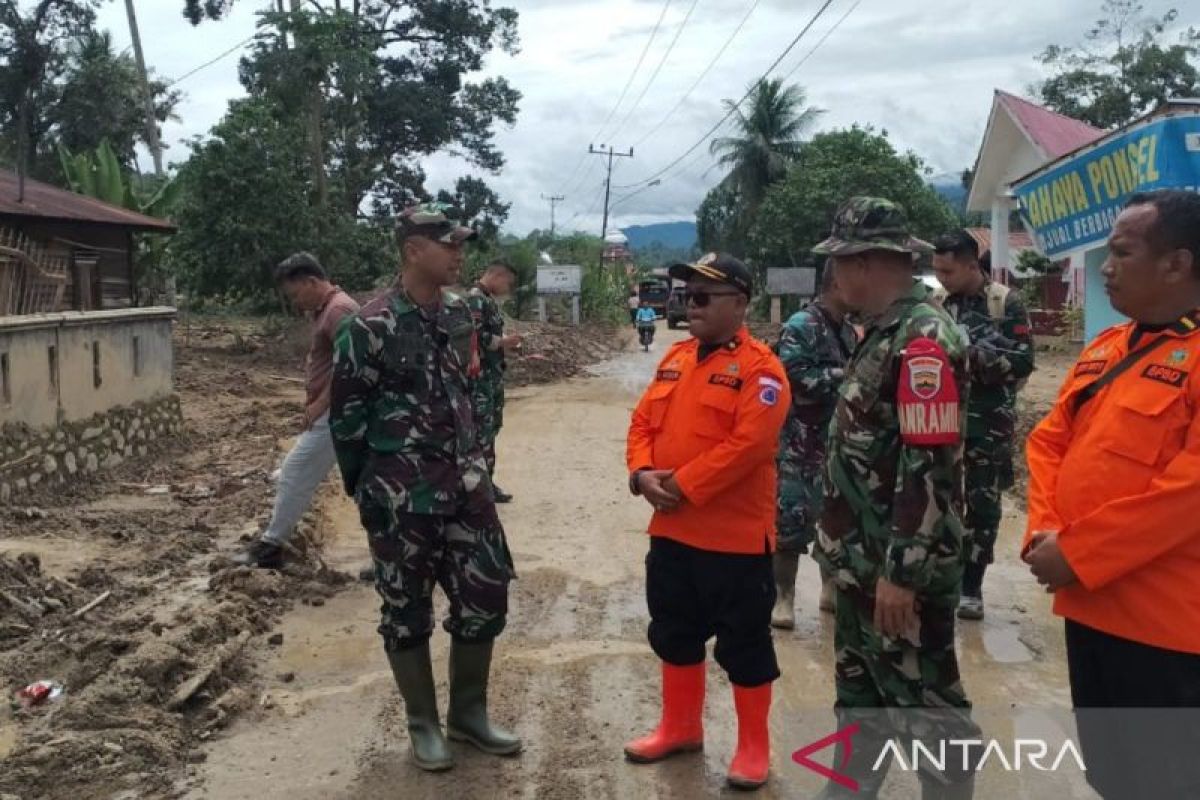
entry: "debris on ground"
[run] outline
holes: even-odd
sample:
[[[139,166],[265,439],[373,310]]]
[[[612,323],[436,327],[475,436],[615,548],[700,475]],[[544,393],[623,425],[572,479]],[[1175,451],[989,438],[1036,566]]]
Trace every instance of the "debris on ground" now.
[[[185,434],[154,444],[150,457],[21,498],[22,507],[0,507],[0,688],[10,699],[27,685],[50,676],[67,690],[63,701],[16,708],[5,725],[16,727],[16,741],[3,755],[0,798],[173,797],[201,757],[195,749],[245,712],[266,713],[275,703],[261,700],[273,678],[289,683],[296,675],[255,674],[254,656],[283,641],[271,628],[295,604],[322,605],[354,578],[329,569],[319,554],[326,534],[322,529],[321,498],[338,489],[330,481],[291,541],[283,570],[260,570],[234,565],[230,557],[258,534],[270,514],[275,489],[271,480],[290,438],[297,434],[304,401],[302,373],[309,332],[303,322],[282,325],[236,319],[204,320],[185,317],[176,328],[176,384],[185,417]],[[570,376],[622,347],[619,329],[514,323],[514,329],[526,335],[525,348],[511,360],[510,386],[543,383]]]
[[[176,384],[185,414],[186,432],[174,441],[157,442],[151,457],[22,498],[22,508],[0,508],[0,689],[13,698],[22,688],[48,676],[67,690],[63,702],[45,702],[12,711],[16,737],[0,771],[0,795],[47,798],[171,796],[195,756],[195,747],[253,705],[267,676],[255,676],[248,654],[265,643],[273,625],[294,603],[336,593],[351,577],[330,571],[316,554],[322,540],[318,515],[307,514],[282,572],[252,570],[227,563],[243,535],[256,534],[270,512],[274,489],[269,480],[288,438],[295,435],[303,404],[303,385],[271,377],[283,371],[301,375],[308,334],[302,324],[276,333],[262,330],[261,322],[223,321],[209,325],[194,320],[176,333]],[[185,327],[190,327],[191,347],[184,344]]]
[[[509,354],[505,386],[512,387],[550,383],[576,376],[589,366],[611,357],[622,349],[628,332],[618,326],[591,324],[577,326],[509,321],[506,330],[522,335],[522,347]]]

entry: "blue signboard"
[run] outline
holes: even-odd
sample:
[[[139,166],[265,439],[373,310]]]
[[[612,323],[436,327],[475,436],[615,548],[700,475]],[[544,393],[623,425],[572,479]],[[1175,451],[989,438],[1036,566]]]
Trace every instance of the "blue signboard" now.
[[[1136,192],[1165,188],[1177,188],[1200,192],[1200,115],[1163,118],[1120,134],[1091,149],[1069,158],[1046,172],[1014,188],[1027,229],[1033,233],[1040,251],[1052,258],[1102,243],[1108,238],[1116,217],[1129,197]]]

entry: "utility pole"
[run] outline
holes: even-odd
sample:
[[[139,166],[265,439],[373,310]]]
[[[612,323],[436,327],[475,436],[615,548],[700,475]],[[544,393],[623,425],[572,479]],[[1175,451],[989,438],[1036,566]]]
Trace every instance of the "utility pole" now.
[[[542,193],[541,198],[550,203],[550,238],[553,239],[555,231],[555,208],[558,203],[566,199],[563,195],[555,195],[547,196]]]
[[[631,146],[628,153],[614,151],[613,147],[601,144],[599,148],[589,144],[589,154],[607,156],[607,170],[605,186],[604,212],[601,238],[606,237],[609,212],[609,206],[611,191],[611,180],[614,157],[624,157],[633,158],[634,152]]]
[[[128,21],[135,58],[142,90],[147,142],[153,159],[156,176],[161,177],[164,173],[161,144],[159,139],[154,104],[147,73],[134,4],[134,0],[125,0]]]

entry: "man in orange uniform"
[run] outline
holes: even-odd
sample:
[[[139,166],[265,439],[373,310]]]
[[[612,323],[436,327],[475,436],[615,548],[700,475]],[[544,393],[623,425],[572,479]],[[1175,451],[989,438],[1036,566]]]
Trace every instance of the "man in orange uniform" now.
[[[706,641],[716,635],[715,657],[732,682],[738,722],[737,748],[727,777],[732,786],[753,789],[766,783],[769,766],[768,718],[772,683],[780,675],[771,637],[770,617],[775,598],[771,556],[775,546],[776,451],[780,432],[791,402],[784,369],[769,347],[751,337],[743,322],[752,291],[752,277],[742,262],[723,254],[708,254],[695,264],[672,265],[669,276],[687,282],[686,301],[691,338],[670,348],[632,417],[627,454],[631,490],[656,508],[648,530],[652,538],[646,563],[650,645],[662,662],[662,716],[657,729],[625,746],[626,758],[637,763],[655,762],[676,753],[702,749]]]
[[[1066,618],[1066,643],[1072,694],[1089,782],[1103,797],[1200,797],[1200,772],[1193,752],[1200,734],[1196,711],[1148,714],[1110,710],[1200,708],[1200,438],[1200,195],[1177,190],[1135,195],[1118,218],[1109,242],[1109,256],[1101,270],[1113,307],[1133,320],[1104,331],[1088,346],[1067,379],[1052,410],[1030,436],[1027,447],[1030,476],[1027,531],[1021,555],[1039,582],[1055,593],[1054,612]]]

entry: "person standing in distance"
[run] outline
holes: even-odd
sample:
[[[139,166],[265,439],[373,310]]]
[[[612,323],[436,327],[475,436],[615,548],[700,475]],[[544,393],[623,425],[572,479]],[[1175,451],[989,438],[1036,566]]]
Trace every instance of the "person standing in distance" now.
[[[503,413],[505,397],[504,376],[507,366],[505,353],[520,346],[521,338],[518,334],[504,335],[504,321],[498,301],[510,295],[514,291],[518,277],[512,265],[504,261],[495,261],[490,263],[479,280],[468,292],[466,297],[475,325],[481,361],[480,373],[472,382],[472,402],[475,414],[475,423],[493,484],[496,503],[510,503],[513,497],[495,485],[494,478],[496,463],[496,440],[503,424]]]
[[[1018,389],[1034,369],[1034,346],[1028,313],[1018,293],[994,281],[979,268],[978,243],[964,230],[943,235],[935,242],[934,271],[945,291],[937,294],[943,306],[967,337],[971,381],[964,454],[966,513],[965,522],[968,544],[958,616],[962,619],[979,620],[985,616],[982,589],[985,571],[994,558],[994,548],[1002,516],[1001,480],[1015,433],[1015,400]]]
[[[383,600],[379,630],[395,680],[405,702],[412,754],[419,768],[431,771],[447,770],[454,764],[446,739],[467,741],[490,755],[514,755],[522,749],[521,740],[489,723],[487,695],[494,642],[506,625],[508,585],[516,573],[496,509],[488,469],[475,431],[469,381],[480,369],[472,316],[464,300],[445,288],[459,283],[465,243],[476,234],[451,220],[444,205],[432,203],[407,209],[399,216],[397,229],[402,265],[397,283],[341,326],[336,341],[330,424],[345,490],[356,500],[375,564],[376,589]],[[445,735],[439,717],[429,644],[434,625],[432,593],[437,583],[450,601],[444,628],[452,637],[449,660],[450,695]]]
[[[791,317],[785,325],[775,349],[786,371],[792,394],[792,404],[781,437],[777,463],[779,479],[777,515],[778,543],[774,561],[777,600],[772,615],[772,626],[791,630],[795,624],[795,590],[799,557],[809,551],[821,513],[822,485],[828,431],[847,364],[858,340],[853,328],[845,322],[846,310],[834,279],[832,263],[825,263],[818,298]],[[835,590],[829,577],[822,572],[821,610],[834,611]]]
[[[1049,415],[1033,430],[1026,445],[1029,469],[1028,524],[1021,555],[1038,582],[1054,593],[1054,613],[1064,618],[1068,670],[1088,782],[1105,798],[1200,797],[1200,764],[1194,755],[1200,732],[1200,520],[1200,194],[1167,190],[1134,195],[1115,222],[1101,274],[1113,307],[1132,320],[1103,331],[1086,348],[1066,380]]]
[[[624,746],[627,759],[638,764],[658,761],[678,753],[703,749],[706,641],[716,635],[715,657],[732,682],[738,725],[737,747],[726,778],[735,788],[754,789],[767,783],[770,759],[768,723],[773,681],[780,676],[769,622],[775,595],[770,560],[775,544],[776,449],[791,397],[782,366],[767,346],[752,338],[743,321],[752,293],[752,276],[744,264],[728,255],[712,253],[693,264],[672,265],[669,276],[687,283],[686,301],[691,338],[670,347],[633,415],[626,444],[631,490],[655,508],[649,527],[651,542],[645,565],[650,645],[661,661],[662,718],[653,732]]]

